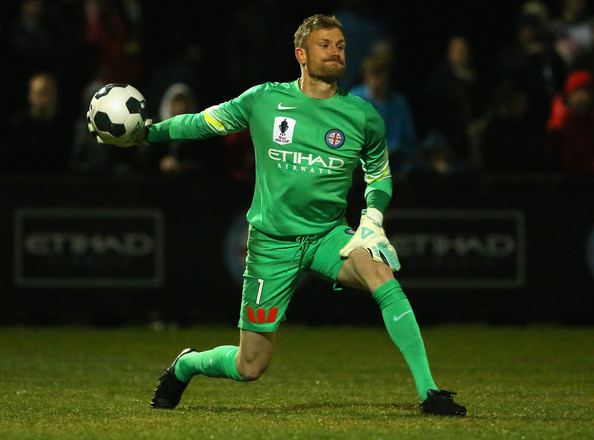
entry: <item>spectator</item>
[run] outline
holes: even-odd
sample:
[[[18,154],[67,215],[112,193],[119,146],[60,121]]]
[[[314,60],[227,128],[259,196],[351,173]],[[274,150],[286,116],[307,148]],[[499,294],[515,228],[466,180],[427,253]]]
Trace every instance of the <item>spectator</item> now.
[[[21,0],[19,14],[11,24],[9,36],[11,51],[17,64],[18,72],[27,78],[35,72],[45,69],[53,69],[59,64],[58,57],[58,43],[55,30],[48,17],[46,3],[42,0]]]
[[[594,87],[593,76],[589,71],[577,70],[571,72],[567,79],[563,92],[558,94],[554,99],[552,109],[547,128],[547,145],[557,170],[568,173],[594,173]]]
[[[158,166],[160,173],[165,174],[179,174],[196,172],[201,165],[196,154],[202,150],[192,142],[171,142],[166,145],[166,149],[160,158]],[[160,120],[164,120],[177,115],[196,112],[197,106],[193,92],[187,84],[183,83],[173,83],[165,92],[161,100],[159,115]],[[146,148],[146,152],[155,150],[153,148]]]
[[[22,91],[28,87],[27,81],[35,73],[41,71],[49,71],[56,72],[60,62],[56,30],[49,18],[46,2],[42,0],[20,0],[16,14],[8,24],[6,34],[6,52],[3,52],[2,63],[9,71],[10,80],[13,87],[9,87],[4,93],[6,101],[3,100],[3,105],[20,107],[25,104],[22,98]]]
[[[419,145],[419,152],[410,160],[402,166],[400,174],[408,178],[423,177],[448,177],[456,175],[468,174],[470,170],[467,164],[459,160],[454,153],[452,147],[448,142],[447,138],[440,131],[434,130],[428,133]]]
[[[87,43],[94,50],[97,61],[97,72],[98,80],[105,83],[118,82],[138,85],[143,78],[144,70],[143,56],[142,13],[142,3],[138,0],[85,0],[85,30]]]
[[[25,173],[63,173],[67,171],[68,157],[70,149],[72,128],[70,119],[64,117],[59,105],[59,92],[57,80],[52,74],[44,72],[34,74],[29,80],[28,91],[28,105],[16,114],[9,124],[6,136],[6,167],[8,172]]]
[[[395,89],[391,78],[390,59],[385,56],[377,55],[370,55],[363,61],[362,70],[363,83],[356,85],[351,89],[351,93],[372,102],[385,121],[386,127],[386,134],[392,170],[396,172],[400,169],[402,165],[412,158],[416,151],[417,143],[417,133],[412,109],[406,96]]]
[[[529,120],[531,102],[526,91],[511,82],[504,82],[497,88],[487,109],[484,116],[472,123],[469,132],[472,148],[472,164],[474,168],[487,173],[523,173],[546,170],[543,154],[543,131]]]
[[[551,28],[551,16],[549,7],[543,1],[539,0],[528,0],[523,3],[520,14],[531,15],[536,16],[548,33]]]
[[[206,87],[205,71],[208,66],[203,62],[203,48],[199,42],[192,40],[180,42],[178,46],[172,47],[167,58],[153,68],[145,83],[143,93],[147,101],[149,115],[155,116],[159,115],[162,99],[171,85],[177,83],[183,83],[192,91],[193,99],[197,101],[203,101],[209,99],[209,94],[214,92],[210,84]]]
[[[131,149],[138,152],[133,161],[137,170],[142,173],[151,175],[156,174],[181,177],[188,176],[199,176],[204,179],[213,176],[220,177],[220,168],[223,152],[220,137],[203,141],[199,145],[194,141],[174,141],[164,144],[164,148],[155,149],[146,145]],[[195,113],[197,108],[197,102],[194,91],[190,85],[182,82],[177,82],[170,85],[165,91],[160,101],[158,116],[153,118],[153,122],[158,122],[182,114]]]
[[[343,0],[333,14],[341,21],[346,41],[348,41],[348,63],[344,77],[340,81],[340,86],[345,89],[351,89],[354,85],[362,82],[360,67],[366,57],[375,52],[390,52],[394,46],[395,38],[392,25],[384,11],[383,5],[376,1],[360,0]]]
[[[567,68],[573,68],[576,58],[589,49],[592,45],[592,29],[591,22],[593,18],[590,13],[587,0],[562,0],[561,4],[562,8],[560,15],[552,20],[551,29],[554,40],[554,47],[564,60]]]
[[[576,54],[572,65],[571,66],[571,70],[587,70],[594,75],[594,44],[591,44],[589,47],[585,48]],[[591,34],[594,35],[594,18],[589,22],[590,30]]]
[[[549,112],[551,101],[555,93],[562,89],[566,71],[564,61],[554,48],[541,20],[536,15],[528,14],[521,14],[518,18],[516,24],[516,39],[513,44],[504,48],[499,55],[499,83],[511,83],[527,94],[528,102],[527,108],[528,112],[525,123],[535,125],[531,130],[539,130],[544,133]]]
[[[474,65],[472,53],[468,40],[464,37],[459,35],[449,38],[448,43],[445,62],[439,65],[429,77],[425,90],[425,107],[430,131],[437,131],[443,134],[456,160],[464,162],[469,161],[469,143],[467,132],[470,123],[481,114],[483,105],[484,95],[477,70]]]

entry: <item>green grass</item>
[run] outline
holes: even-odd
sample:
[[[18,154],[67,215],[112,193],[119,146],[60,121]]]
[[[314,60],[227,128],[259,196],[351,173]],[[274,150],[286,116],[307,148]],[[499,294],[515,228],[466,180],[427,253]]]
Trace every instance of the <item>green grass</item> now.
[[[186,391],[179,407],[171,411],[150,409],[149,401],[159,374],[182,348],[192,345],[199,349],[237,342],[237,329],[226,327],[201,327],[155,331],[148,328],[99,329],[66,327],[44,328],[0,327],[0,439],[365,439],[479,439],[483,438],[570,439],[594,438],[594,328],[571,328],[536,326],[523,328],[462,325],[425,327],[423,332],[435,378],[443,388],[459,391],[458,400],[468,406],[469,416],[465,419],[419,416],[412,379],[400,354],[393,348],[383,328],[305,327],[287,325],[280,329],[274,363],[259,381],[251,383],[196,377]]]

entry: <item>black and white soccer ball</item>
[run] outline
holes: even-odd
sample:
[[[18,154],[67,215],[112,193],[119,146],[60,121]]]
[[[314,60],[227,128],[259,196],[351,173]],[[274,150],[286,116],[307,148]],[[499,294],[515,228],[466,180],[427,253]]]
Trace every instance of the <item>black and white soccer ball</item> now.
[[[92,97],[87,114],[87,120],[89,131],[96,136],[98,142],[123,147],[129,147],[135,144],[140,137],[138,132],[145,129],[148,120],[147,104],[145,98],[136,88],[129,84],[119,83],[110,83],[99,89]]]

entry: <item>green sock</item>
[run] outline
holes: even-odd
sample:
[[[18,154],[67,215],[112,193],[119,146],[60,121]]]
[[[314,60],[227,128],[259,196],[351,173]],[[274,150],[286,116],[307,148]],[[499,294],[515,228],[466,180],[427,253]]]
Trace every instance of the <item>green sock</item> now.
[[[412,308],[399,283],[395,279],[387,282],[376,289],[373,296],[381,308],[383,320],[390,337],[402,354],[410,369],[415,382],[416,388],[420,399],[425,400],[428,389],[438,389],[432,377],[423,339]]]
[[[180,380],[187,383],[195,375],[201,374],[209,377],[224,378],[230,378],[237,381],[243,380],[236,367],[236,355],[239,349],[238,346],[225,345],[227,346],[220,346],[204,352],[191,352],[180,357],[175,366],[175,376]]]

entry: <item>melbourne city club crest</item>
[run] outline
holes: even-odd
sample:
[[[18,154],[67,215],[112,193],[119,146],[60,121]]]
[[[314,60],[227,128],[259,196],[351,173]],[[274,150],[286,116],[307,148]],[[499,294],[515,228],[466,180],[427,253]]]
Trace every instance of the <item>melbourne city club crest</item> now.
[[[325,137],[325,141],[328,146],[334,149],[340,148],[344,144],[345,140],[345,136],[344,132],[338,129],[331,129],[326,133]]]

